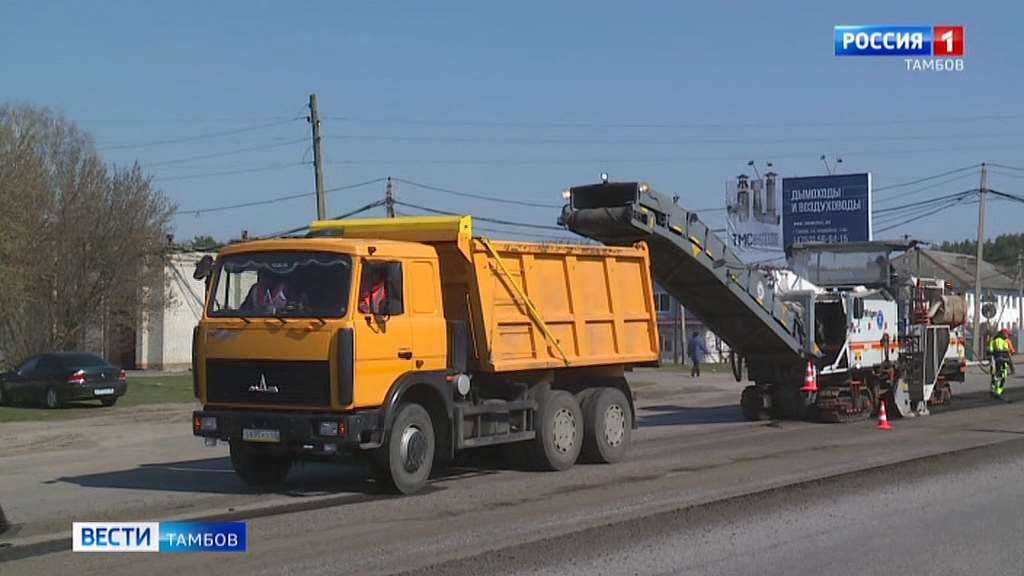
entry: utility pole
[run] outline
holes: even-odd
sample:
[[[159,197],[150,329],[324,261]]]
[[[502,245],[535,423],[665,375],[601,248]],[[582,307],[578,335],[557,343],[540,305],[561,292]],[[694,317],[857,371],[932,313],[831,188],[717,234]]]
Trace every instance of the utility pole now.
[[[392,177],[388,176],[386,181],[385,200],[386,213],[388,218],[395,218],[395,202]]]
[[[323,165],[321,147],[320,120],[318,112],[317,97],[315,93],[309,95],[309,101],[310,115],[308,119],[312,127],[313,151],[315,175],[315,182],[317,202],[317,220],[324,220],[326,217],[326,208],[323,175]]]
[[[974,334],[973,342],[974,360],[980,361],[983,355],[981,335],[981,314],[982,272],[985,214],[985,210],[987,186],[987,164],[981,163],[981,170],[979,196],[978,229],[976,257],[976,266],[974,300],[974,320],[973,324]]]

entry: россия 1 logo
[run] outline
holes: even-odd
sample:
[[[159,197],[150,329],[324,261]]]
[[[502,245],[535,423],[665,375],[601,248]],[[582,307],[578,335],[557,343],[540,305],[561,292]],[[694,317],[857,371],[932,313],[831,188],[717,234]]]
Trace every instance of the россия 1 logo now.
[[[962,71],[964,67],[965,41],[963,26],[954,26],[838,25],[834,27],[834,48],[836,56],[903,56],[908,70],[915,71],[929,70],[934,71]]]

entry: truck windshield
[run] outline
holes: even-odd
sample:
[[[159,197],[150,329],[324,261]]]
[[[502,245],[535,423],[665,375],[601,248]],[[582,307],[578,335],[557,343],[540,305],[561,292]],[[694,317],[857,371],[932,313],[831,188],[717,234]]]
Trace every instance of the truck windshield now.
[[[336,318],[345,316],[351,281],[351,258],[347,255],[322,252],[263,252],[228,255],[219,259],[208,314],[217,317],[327,317]]]

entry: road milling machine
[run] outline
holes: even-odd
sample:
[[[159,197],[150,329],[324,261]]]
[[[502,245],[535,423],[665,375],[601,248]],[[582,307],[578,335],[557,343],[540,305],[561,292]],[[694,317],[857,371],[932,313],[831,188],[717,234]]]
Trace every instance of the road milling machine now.
[[[644,182],[606,182],[567,189],[560,223],[576,233],[609,245],[627,246],[643,240],[649,246],[653,278],[729,345],[734,376],[741,381],[744,366],[751,384],[742,391],[740,404],[747,419],[778,417],[844,422],[868,418],[884,400],[891,415],[927,415],[929,403],[944,403],[951,397],[950,381],[963,381],[965,365],[962,332],[967,304],[941,279],[919,278],[899,273],[893,261],[894,255],[912,248],[913,242],[816,243],[791,246],[787,252],[788,267],[802,280],[803,289],[788,289],[793,283],[780,281],[778,273],[746,264],[695,212],[678,205],[677,200],[657,192]]]

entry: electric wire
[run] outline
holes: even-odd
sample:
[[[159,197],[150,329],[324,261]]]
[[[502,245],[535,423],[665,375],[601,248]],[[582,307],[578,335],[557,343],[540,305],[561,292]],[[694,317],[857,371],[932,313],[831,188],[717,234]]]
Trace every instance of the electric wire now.
[[[162,177],[158,176],[153,178],[153,182],[161,182],[180,181],[234,175],[255,173],[279,170],[308,165],[300,161],[292,163],[284,163],[272,164],[260,167],[245,168],[241,169],[209,172],[185,175],[171,176]]]
[[[561,204],[545,203],[506,199],[459,191],[447,188],[420,183],[410,180],[394,177],[393,181],[404,183],[421,189],[439,192],[457,196],[477,199],[490,202],[541,208],[560,208]]]
[[[193,156],[182,158],[145,163],[144,165],[149,168],[196,161],[211,159],[239,154],[247,152],[265,150],[289,146],[294,144],[306,142],[308,138],[302,138],[278,143],[236,149],[222,152]]]
[[[290,123],[306,117],[294,117],[286,120],[282,120],[254,125],[236,129],[205,133],[187,137],[130,143],[114,144],[97,146],[97,150],[102,151],[149,147],[183,143],[219,138],[278,126]]]
[[[307,198],[313,194],[309,192],[293,194],[268,199],[234,204],[204,208],[185,210],[177,210],[172,214],[176,215],[194,215],[198,216],[202,214],[258,206],[273,204],[301,198]],[[329,188],[324,190],[325,194],[343,190],[355,189],[384,181],[386,178],[377,178],[372,180]]]
[[[505,220],[478,216],[473,215],[473,219],[475,220],[497,224],[535,229],[562,231],[565,229],[557,226],[536,224]],[[457,215],[459,213],[426,207],[404,201],[394,200],[394,204],[432,213],[446,215]]]
[[[952,123],[968,123],[981,121],[1012,120],[1024,118],[1024,114],[987,114],[979,115],[908,119],[864,120],[792,122],[714,123],[688,122],[594,122],[517,121],[434,120],[414,118],[361,118],[357,116],[326,116],[322,118],[352,123],[436,126],[492,127],[551,128],[587,128],[669,129],[692,128],[744,128],[819,127],[882,126],[937,123],[945,126]]]

